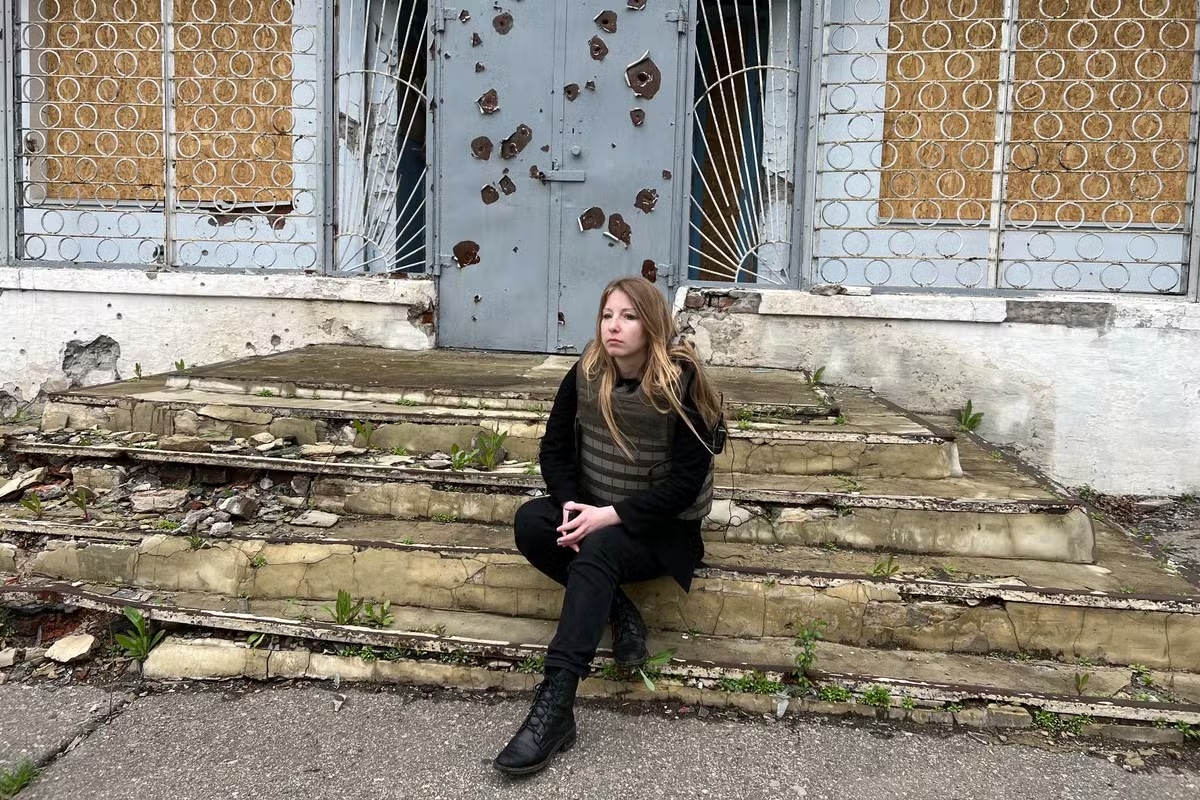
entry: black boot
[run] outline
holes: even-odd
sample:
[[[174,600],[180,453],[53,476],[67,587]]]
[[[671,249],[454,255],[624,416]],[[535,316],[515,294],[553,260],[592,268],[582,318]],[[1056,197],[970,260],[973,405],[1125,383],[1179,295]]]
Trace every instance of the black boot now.
[[[612,629],[614,659],[618,667],[628,671],[642,666],[649,658],[646,642],[646,629],[643,619],[630,598],[618,588],[614,595],[610,611],[610,621]]]
[[[579,678],[567,669],[548,669],[544,679],[536,688],[532,707],[523,725],[493,762],[495,768],[510,775],[525,775],[535,773],[546,767],[557,752],[569,750],[576,740],[576,727],[573,714],[573,706]]]

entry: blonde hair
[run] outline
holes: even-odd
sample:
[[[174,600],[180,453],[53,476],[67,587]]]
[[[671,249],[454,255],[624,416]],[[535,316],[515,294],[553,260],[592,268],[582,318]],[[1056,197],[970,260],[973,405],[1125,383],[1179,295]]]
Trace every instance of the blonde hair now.
[[[675,412],[697,437],[704,441],[684,410],[682,362],[693,366],[692,394],[697,408],[706,426],[711,429],[716,426],[722,415],[721,400],[713,388],[692,345],[679,339],[677,327],[664,296],[647,280],[639,276],[618,278],[607,285],[601,296],[595,336],[584,351],[580,366],[588,380],[597,386],[600,413],[614,440],[629,460],[634,458],[627,439],[620,431],[614,416],[612,393],[619,377],[617,363],[602,345],[602,329],[604,309],[611,295],[617,291],[624,293],[633,305],[646,339],[646,359],[641,382],[642,391],[654,409],[663,414]]]

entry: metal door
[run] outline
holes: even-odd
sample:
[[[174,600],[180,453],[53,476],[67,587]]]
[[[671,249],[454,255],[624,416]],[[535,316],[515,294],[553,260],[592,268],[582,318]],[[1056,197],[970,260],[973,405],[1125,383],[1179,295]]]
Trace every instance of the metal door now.
[[[678,248],[676,180],[682,165],[683,112],[679,105],[686,25],[676,3],[659,0],[561,0],[505,5],[488,0],[468,0],[463,6],[435,15],[437,87],[431,110],[436,141],[434,270],[439,276],[439,345],[510,350],[579,352],[592,335],[598,297],[605,283],[620,275],[645,274],[666,288]]]
[[[612,0],[572,0],[566,24],[562,169],[572,180],[555,183],[560,204],[556,334],[550,344],[560,352],[580,352],[593,335],[599,295],[609,280],[626,275],[645,275],[667,290],[677,263],[679,210],[676,186],[683,186],[682,143],[684,110],[679,107],[681,79],[686,73],[686,18],[677,3],[650,0],[616,3]]]

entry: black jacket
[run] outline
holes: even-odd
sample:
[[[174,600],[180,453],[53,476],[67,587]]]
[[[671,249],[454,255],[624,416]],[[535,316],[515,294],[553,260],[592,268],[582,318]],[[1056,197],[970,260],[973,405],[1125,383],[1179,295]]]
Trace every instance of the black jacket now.
[[[664,569],[686,590],[690,588],[692,575],[704,555],[700,520],[681,520],[676,517],[694,502],[703,485],[713,458],[708,449],[681,419],[677,424],[673,444],[670,473],[667,481],[613,505],[628,533],[648,542]],[[575,430],[578,361],[565,376],[559,388],[546,427],[540,450],[541,471],[551,497],[560,505],[573,501],[592,505],[596,503],[580,489]],[[712,438],[691,397],[686,397],[684,407],[697,432],[706,439]]]

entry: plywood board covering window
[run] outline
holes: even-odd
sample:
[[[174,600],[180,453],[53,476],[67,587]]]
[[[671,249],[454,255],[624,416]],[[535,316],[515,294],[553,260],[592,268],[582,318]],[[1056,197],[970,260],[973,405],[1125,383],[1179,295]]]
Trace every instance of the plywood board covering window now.
[[[43,51],[35,54],[45,73],[47,101],[36,112],[46,131],[46,196],[63,200],[161,202],[169,173],[177,207],[273,207],[290,202],[293,184],[292,0],[169,0],[169,7],[161,0],[43,0],[38,9],[47,34]],[[164,54],[164,12],[168,10],[171,51]]]

